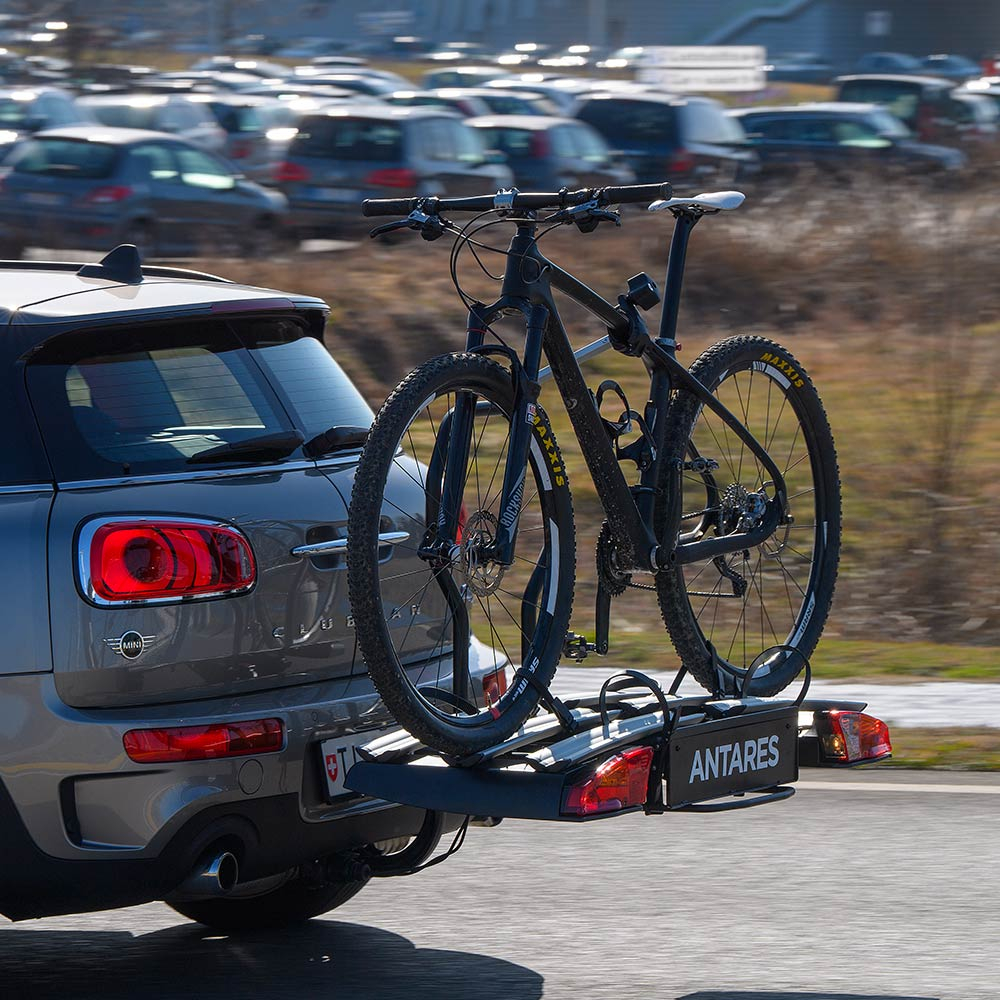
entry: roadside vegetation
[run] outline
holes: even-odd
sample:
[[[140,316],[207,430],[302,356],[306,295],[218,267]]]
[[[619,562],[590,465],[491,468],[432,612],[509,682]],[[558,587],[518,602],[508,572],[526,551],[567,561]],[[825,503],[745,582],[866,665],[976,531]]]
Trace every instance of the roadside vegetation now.
[[[1000,680],[1000,397],[993,387],[1000,373],[1000,287],[993,278],[1000,245],[1000,207],[982,191],[863,178],[839,187],[815,178],[795,187],[753,191],[741,211],[702,222],[692,242],[681,320],[682,359],[688,362],[719,337],[748,332],[771,336],[787,346],[816,381],[836,435],[843,486],[845,539],[835,607],[814,664],[820,676],[956,677]],[[327,344],[376,407],[401,376],[428,356],[462,347],[465,311],[447,278],[447,239],[431,245],[405,237],[389,246],[363,240],[356,250],[327,256],[302,254],[282,261],[206,264],[235,278],[317,294],[332,306]],[[646,269],[659,284],[666,264],[668,221],[631,211],[620,231],[607,226],[588,236],[560,230],[546,237],[546,252],[613,300],[630,274]],[[580,530],[576,629],[592,629],[593,546],[600,519],[598,504],[554,389],[547,387],[542,397],[565,447]],[[662,641],[654,596],[634,590],[616,602],[611,663],[668,667],[674,656]],[[644,403],[644,372],[639,364],[608,352],[587,368],[592,385],[609,376],[619,380],[637,409]],[[469,293],[488,300],[496,290],[467,254],[460,272]],[[581,313],[568,308],[564,317],[577,346],[600,335]],[[496,269],[501,258],[485,253],[483,263]]]

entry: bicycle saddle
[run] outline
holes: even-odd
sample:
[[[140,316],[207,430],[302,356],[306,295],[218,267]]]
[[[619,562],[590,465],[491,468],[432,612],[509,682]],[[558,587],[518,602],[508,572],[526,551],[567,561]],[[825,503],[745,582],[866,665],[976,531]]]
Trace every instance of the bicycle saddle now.
[[[706,213],[737,209],[744,201],[746,196],[738,191],[723,191],[719,192],[703,193],[690,198],[676,198],[656,200],[649,206],[648,211],[677,210],[685,210]]]

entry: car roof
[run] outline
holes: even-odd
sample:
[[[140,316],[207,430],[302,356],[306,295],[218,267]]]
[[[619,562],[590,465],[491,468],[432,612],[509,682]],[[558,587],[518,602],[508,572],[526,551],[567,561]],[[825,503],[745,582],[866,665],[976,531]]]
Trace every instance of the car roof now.
[[[260,308],[326,310],[325,303],[316,298],[240,284],[197,272],[161,267],[144,267],[142,283],[129,283],[111,278],[79,274],[80,262],[0,262],[0,324],[22,326],[64,324],[69,320],[115,322],[127,317],[144,320],[216,313],[225,315],[227,304],[256,303]]]
[[[370,103],[333,104],[308,113],[308,117],[322,116],[352,118],[362,117],[384,121],[444,117],[460,119],[448,109],[438,107],[421,105],[392,105],[372,100]]]
[[[734,117],[749,117],[776,114],[786,115],[823,113],[828,114],[865,114],[885,110],[881,105],[865,102],[813,102],[794,105],[778,106],[762,106],[751,108],[734,110],[730,112]]]
[[[955,81],[931,75],[873,73],[875,74],[855,74],[838,77],[835,82],[840,83],[856,80],[863,80],[895,82],[925,85],[936,85],[949,88],[955,88]]]
[[[528,115],[518,115],[495,115],[481,116],[465,119],[467,124],[477,127],[488,127],[515,128],[529,130],[543,130],[566,124],[577,126],[582,126],[586,124],[576,119],[556,116]]]
[[[111,145],[124,146],[153,139],[161,141],[167,140],[182,145],[187,145],[175,135],[157,131],[90,124],[49,129],[37,132],[33,138],[62,138],[94,142],[101,142]]]

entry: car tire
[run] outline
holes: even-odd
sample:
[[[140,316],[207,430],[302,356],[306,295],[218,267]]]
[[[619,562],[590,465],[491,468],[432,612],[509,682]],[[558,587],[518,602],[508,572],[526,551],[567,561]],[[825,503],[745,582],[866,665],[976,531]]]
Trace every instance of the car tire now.
[[[280,928],[304,922],[340,906],[355,896],[366,885],[366,880],[326,882],[318,885],[302,876],[293,876],[274,885],[274,880],[267,880],[272,886],[252,895],[240,895],[238,886],[233,895],[210,899],[167,901],[170,907],[185,917],[215,930],[233,933]]]

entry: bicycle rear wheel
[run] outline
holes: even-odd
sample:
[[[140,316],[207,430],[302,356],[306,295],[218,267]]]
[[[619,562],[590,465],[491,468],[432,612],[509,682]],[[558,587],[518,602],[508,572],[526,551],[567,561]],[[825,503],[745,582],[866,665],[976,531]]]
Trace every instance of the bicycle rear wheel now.
[[[512,564],[500,564],[491,548],[499,526],[501,498],[513,410],[512,379],[506,368],[478,354],[454,354],[433,359],[409,375],[388,398],[374,422],[357,469],[348,519],[348,581],[357,641],[377,689],[397,721],[422,742],[446,754],[461,755],[501,742],[525,721],[552,677],[562,649],[571,612],[575,562],[575,541],[571,498],[562,460],[543,411],[537,406]],[[450,443],[461,411],[470,413],[469,453],[463,469],[445,469]],[[441,511],[445,483],[460,479],[460,510]],[[448,513],[456,527],[451,537],[441,537]],[[505,668],[521,664],[510,679]]]
[[[804,370],[784,348],[764,338],[738,337],[715,344],[695,362],[690,371],[741,421],[767,451],[785,479],[790,520],[755,548],[666,570],[657,575],[657,591],[662,617],[683,664],[710,691],[718,685],[717,669],[741,682],[752,667],[750,694],[773,695],[791,683],[813,651],[825,625],[833,597],[840,546],[841,516],[839,473],[833,440],[822,402]],[[683,461],[680,540],[687,541],[747,530],[762,516],[764,503],[775,494],[764,469],[746,445],[712,412],[688,392],[677,392],[667,417],[668,453],[661,486],[669,492],[670,465]],[[670,502],[662,493],[656,512],[656,529],[662,538]]]

